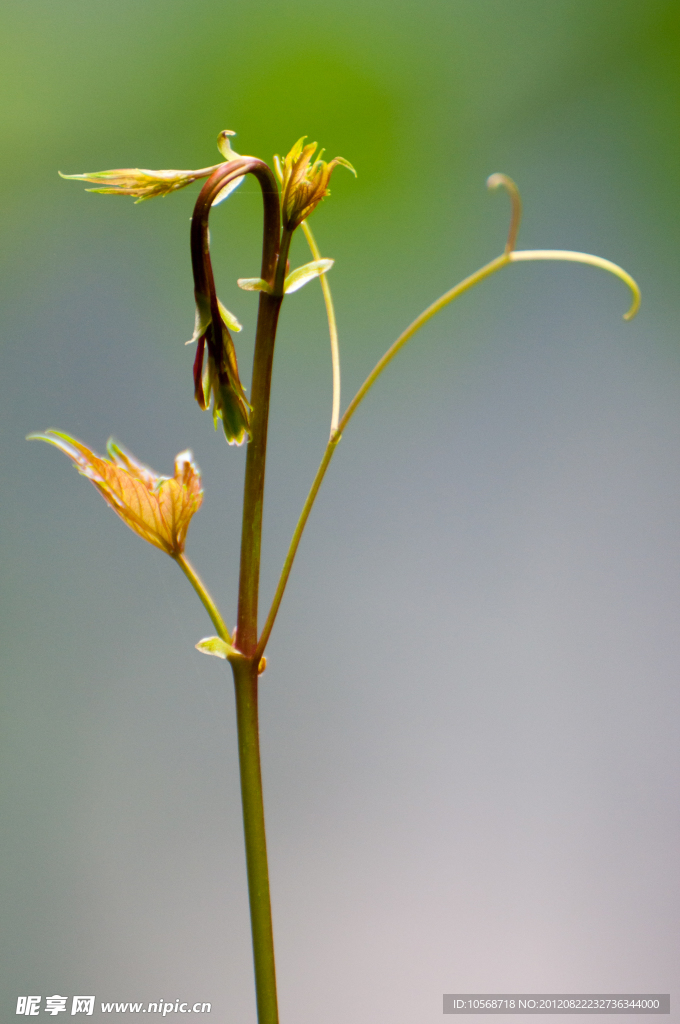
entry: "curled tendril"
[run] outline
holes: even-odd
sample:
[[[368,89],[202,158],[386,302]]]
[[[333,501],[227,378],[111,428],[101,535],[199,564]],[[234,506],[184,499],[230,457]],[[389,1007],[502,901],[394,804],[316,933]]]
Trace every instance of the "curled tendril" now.
[[[508,176],[502,173],[494,173],[488,177],[486,185],[490,189],[496,189],[502,186],[508,193],[511,203],[511,219],[505,249],[506,254],[511,253],[515,248],[522,215],[522,203],[519,191],[514,181]]]
[[[523,261],[552,260],[576,262],[600,268],[611,273],[626,283],[632,292],[633,298],[631,306],[623,316],[624,320],[631,320],[639,310],[641,298],[641,292],[635,280],[622,268],[611,261],[591,254],[562,250],[527,250],[523,251],[512,251],[509,255],[510,262]]]
[[[522,205],[520,193],[514,181],[508,176],[502,173],[493,173],[487,180],[487,188],[495,189],[501,186],[507,191],[511,202],[511,219],[504,254],[508,262],[550,260],[576,262],[596,267],[611,273],[627,284],[631,291],[633,298],[631,306],[624,315],[624,320],[631,320],[639,310],[641,298],[640,290],[635,280],[621,267],[609,260],[590,254],[565,250],[527,250],[519,251],[515,249],[522,213]]]

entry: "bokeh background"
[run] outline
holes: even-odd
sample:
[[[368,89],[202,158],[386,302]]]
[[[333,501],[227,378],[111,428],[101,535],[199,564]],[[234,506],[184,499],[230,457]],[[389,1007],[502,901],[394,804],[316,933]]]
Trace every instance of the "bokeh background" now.
[[[192,400],[190,334],[194,322],[187,233],[196,188],[150,204],[88,194],[56,174],[122,166],[195,167],[215,162],[218,130],[237,129],[236,150],[269,158],[304,134],[357,166],[358,180],[340,170],[312,223],[324,256],[332,256],[346,402],[393,337],[433,298],[502,249],[509,215],[506,196],[483,189],[487,174],[503,170],[519,182],[526,207],[519,247],[576,248],[615,259],[639,279],[645,298],[637,321],[621,320],[630,298],[623,284],[591,268],[553,264],[515,265],[445,311],[400,356],[347,430],[307,530],[270,648],[262,689],[262,738],[282,1022],[426,1024],[440,1019],[442,992],[665,992],[678,993],[680,494],[679,196],[680,14],[676,3],[657,0],[378,0],[355,2],[161,0],[5,0],[1,12],[2,434],[2,1019],[12,1019],[19,994],[96,994],[98,1000],[208,1000],[219,1024],[255,1020],[231,685],[224,665],[193,650],[211,625],[173,562],[132,535],[56,450],[23,441],[32,430],[63,428],[101,452],[111,434],[161,473],[189,445],[203,471],[206,498],[189,534],[188,553],[233,622],[243,450],[228,447]],[[264,596],[271,594],[287,542],[326,440],[330,410],[330,361],[321,292],[315,283],[286,301],[278,344],[266,515]],[[246,324],[237,345],[246,382],[257,303],[234,279],[259,273],[260,200],[253,182],[215,211],[212,230],[221,298]]]

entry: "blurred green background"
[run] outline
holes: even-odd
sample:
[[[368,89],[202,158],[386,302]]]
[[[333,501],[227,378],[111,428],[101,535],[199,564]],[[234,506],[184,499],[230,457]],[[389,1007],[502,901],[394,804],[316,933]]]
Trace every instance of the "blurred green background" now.
[[[128,532],[56,451],[23,442],[30,431],[59,427],[101,451],[111,434],[161,473],[189,445],[203,471],[207,498],[190,531],[188,553],[233,622],[243,451],[228,447],[192,399],[190,335],[194,319],[187,234],[196,188],[147,204],[89,194],[56,174],[126,166],[191,168],[215,162],[217,131],[235,129],[235,150],[269,158],[305,135],[355,164],[357,181],[340,169],[312,222],[322,253],[337,260],[331,274],[341,336],[345,403],[398,332],[434,297],[503,249],[508,201],[483,189],[486,175],[503,170],[518,181],[526,207],[519,247],[590,250],[624,265],[642,284],[643,311],[628,325],[626,287],[589,267],[527,264],[511,267],[443,313],[398,357],[345,435],[311,520],[270,647],[262,695],[262,732],[282,1021],[436,1021],[443,992],[673,992],[678,978],[678,701],[680,357],[678,330],[680,12],[677,3],[617,0],[425,0],[421,3],[289,3],[5,0],[0,14],[2,57],[2,561],[2,1017],[9,1019],[21,994],[96,994],[98,1000],[210,1000],[213,1021],[255,1020],[231,691],[223,666],[193,649],[212,627],[172,562]],[[269,593],[325,441],[330,413],[330,365],[321,291],[314,283],[285,302],[278,345],[267,497],[264,590]],[[220,296],[245,324],[237,348],[247,383],[257,298],[235,288],[236,277],[257,275],[260,211],[257,185],[247,183],[213,214],[212,232]]]

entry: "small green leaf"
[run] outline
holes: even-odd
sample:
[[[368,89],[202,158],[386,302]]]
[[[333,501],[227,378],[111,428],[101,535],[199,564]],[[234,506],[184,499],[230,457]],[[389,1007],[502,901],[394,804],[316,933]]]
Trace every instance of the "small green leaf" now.
[[[242,326],[234,314],[227,310],[218,298],[218,304],[222,318],[227,327],[239,333],[242,329]]]
[[[271,294],[271,287],[263,278],[250,278],[248,279],[238,279],[237,284],[241,289],[249,291],[262,291]]]
[[[207,330],[212,321],[209,299],[205,296],[195,293],[196,310],[194,332],[192,336],[185,344],[188,345],[197,341]],[[237,332],[242,331],[242,326],[236,317],[218,300],[218,304],[222,319],[227,327]]]
[[[197,341],[206,331],[212,320],[209,301],[207,297],[195,292],[195,319],[194,332],[191,338],[184,345],[188,345]]]
[[[345,159],[341,157],[335,157],[333,162],[348,169],[354,176],[356,179],[357,173],[355,169],[351,163]]]
[[[217,636],[212,636],[201,640],[195,646],[200,652],[226,660],[230,654],[237,654],[236,649]]]
[[[299,267],[293,271],[285,278],[284,287],[284,294],[292,293],[298,290],[315,277],[318,277],[330,270],[334,263],[334,259],[321,259],[309,263]]]

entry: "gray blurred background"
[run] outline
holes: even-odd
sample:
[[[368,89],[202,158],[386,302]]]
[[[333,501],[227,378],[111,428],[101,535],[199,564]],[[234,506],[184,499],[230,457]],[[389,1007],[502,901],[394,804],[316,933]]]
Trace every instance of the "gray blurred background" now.
[[[190,333],[194,322],[187,231],[196,188],[150,204],[88,194],[56,174],[124,166],[196,168],[219,159],[214,140],[221,128],[237,129],[236,150],[269,158],[304,134],[357,166],[357,181],[340,169],[312,224],[324,256],[332,256],[346,403],[389,342],[434,297],[503,249],[508,200],[483,188],[486,175],[502,170],[518,180],[526,206],[520,248],[571,248],[599,253],[625,266],[643,286],[643,311],[629,325],[625,285],[591,268],[547,263],[512,266],[438,316],[393,364],[346,432],[310,522],[269,649],[262,685],[262,744],[282,1022],[286,1024],[429,1024],[440,1019],[442,992],[671,992],[674,1022],[678,996],[678,692],[680,593],[680,350],[678,339],[680,16],[677,4],[652,0],[441,0],[359,3],[120,0],[5,0],[2,11],[2,552],[2,1020],[12,1020],[19,994],[96,994],[98,1000],[208,1000],[219,1024],[255,1020],[231,685],[223,664],[193,650],[211,624],[174,564],[128,531],[57,451],[23,441],[29,431],[62,428],[101,452],[111,434],[159,472],[170,473],[175,454],[189,445],[203,471],[206,499],[190,530],[187,552],[233,623],[244,451],[228,447],[192,399]],[[267,497],[263,605],[272,593],[284,552],[327,436],[331,393],[327,332],[320,288],[314,283],[285,302],[276,360]],[[237,348],[247,382],[257,302],[234,279],[257,274],[261,206],[256,184],[246,184],[213,215],[212,230],[220,297],[245,323]],[[293,260],[308,260],[301,239]]]

